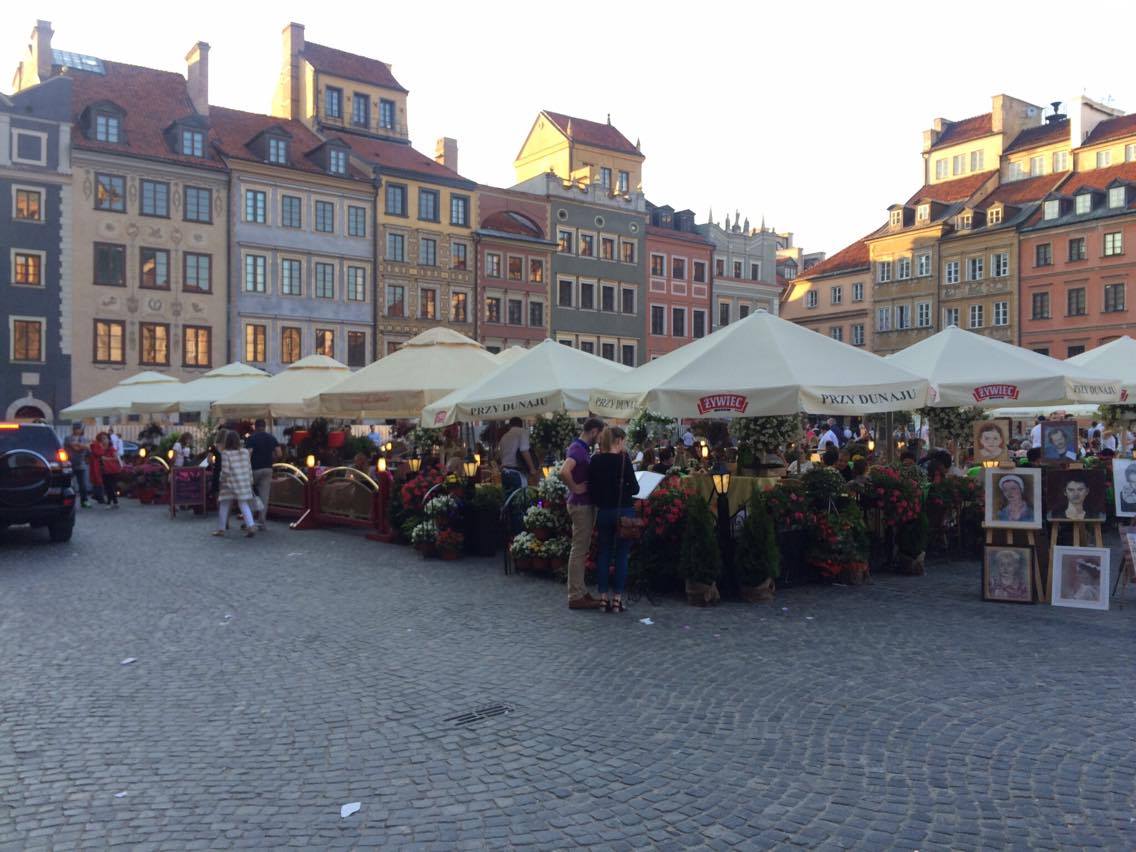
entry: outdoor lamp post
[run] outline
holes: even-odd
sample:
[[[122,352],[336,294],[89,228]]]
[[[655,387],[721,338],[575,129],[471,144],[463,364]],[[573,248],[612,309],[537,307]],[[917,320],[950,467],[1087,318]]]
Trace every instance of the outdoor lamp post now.
[[[393,448],[393,442],[387,441],[385,445],[384,444],[384,449],[388,454],[392,452]]]
[[[472,454],[475,461],[479,467],[481,463],[481,455],[478,451]]]
[[[168,450],[166,455],[168,460],[173,461],[175,454],[173,449],[172,448]]]
[[[387,460],[385,456],[380,455],[377,460],[376,468],[379,473],[386,473],[387,469]]]
[[[467,479],[472,480],[476,477],[479,465],[472,454],[468,454],[463,462],[463,471]]]
[[[147,448],[141,447],[138,452],[139,458],[144,460],[147,456],[148,452]]]
[[[408,462],[411,472],[416,474],[420,471],[422,460],[418,453],[416,452],[409,457]]]
[[[307,454],[305,461],[305,465],[309,470],[313,469],[317,467],[318,461],[314,454]]]
[[[714,493],[717,498],[717,529],[719,550],[724,565],[730,565],[732,558],[732,540],[730,506],[728,494],[731,482],[731,475],[725,465],[719,465],[713,472],[711,478]]]
[[[867,443],[867,447],[870,453],[875,451],[876,444],[874,439],[869,439]]]
[[[1000,461],[996,459],[992,460],[982,460],[982,468],[996,468],[1000,466]]]

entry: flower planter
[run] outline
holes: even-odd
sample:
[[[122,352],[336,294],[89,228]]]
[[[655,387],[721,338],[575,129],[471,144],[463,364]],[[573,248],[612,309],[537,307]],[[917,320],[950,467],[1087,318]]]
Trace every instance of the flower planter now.
[[[721,599],[716,583],[707,584],[699,583],[688,580],[685,583],[685,591],[688,604],[695,606],[707,606],[716,604]]]
[[[539,527],[532,530],[533,537],[542,542],[547,540],[552,536],[553,530],[546,527]]]
[[[740,585],[740,592],[744,601],[751,603],[767,603],[773,600],[775,588],[775,584],[772,578],[767,578],[764,582],[756,586],[750,586]]]
[[[532,559],[528,557],[514,557],[513,560],[515,569],[519,572],[525,572],[532,569]]]
[[[436,546],[432,543],[420,543],[415,547],[424,558],[433,558],[436,554]]]
[[[150,504],[155,502],[156,492],[154,489],[140,487],[135,489],[135,495],[141,504]]]
[[[346,437],[346,433],[342,431],[333,431],[328,433],[327,440],[327,445],[329,449],[338,449],[344,446]]]
[[[550,571],[559,573],[566,570],[567,563],[567,559],[562,557],[557,557],[549,560]]]
[[[909,576],[923,576],[925,573],[925,552],[914,557],[901,553],[897,553],[895,561],[895,570],[897,574]]]
[[[456,550],[450,550],[448,549],[439,551],[438,554],[439,558],[445,561],[453,561],[459,559],[460,555],[460,552]]]
[[[839,580],[848,585],[862,585],[866,583],[868,579],[868,567],[864,564],[854,564],[846,567],[839,576]]]
[[[549,560],[544,557],[533,557],[531,560],[531,570],[539,572],[548,572],[550,568]]]
[[[450,520],[448,516],[442,515],[438,515],[431,518],[438,530],[445,530],[450,528]]]

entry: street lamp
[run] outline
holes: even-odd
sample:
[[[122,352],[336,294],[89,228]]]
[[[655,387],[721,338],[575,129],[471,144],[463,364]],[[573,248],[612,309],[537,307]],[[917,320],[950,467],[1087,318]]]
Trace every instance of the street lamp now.
[[[870,452],[874,452],[876,445],[874,439],[869,439],[867,443],[867,447]]]
[[[548,479],[550,476],[555,465],[555,459],[550,451],[546,456],[541,468],[542,474],[544,479]]]
[[[305,466],[309,469],[313,469],[317,467],[318,461],[314,455],[315,454],[307,454],[305,461]]]
[[[982,460],[982,467],[987,469],[992,468],[996,468],[1000,466],[1000,461],[996,459],[994,460]]]
[[[474,461],[475,461],[479,467],[481,463],[481,455],[478,451],[473,454]]]
[[[168,450],[166,455],[168,460],[173,461],[175,454],[174,450],[172,448]]]
[[[468,454],[463,462],[463,471],[467,479],[472,480],[476,475],[478,470],[479,464],[472,454]]]
[[[393,448],[393,442],[389,441],[384,445],[384,450],[388,453],[392,452]]]
[[[712,482],[714,493],[720,497],[728,494],[731,482],[731,475],[726,467],[720,466],[712,475]]]
[[[410,469],[412,473],[418,473],[421,467],[422,460],[416,451],[412,456],[409,457],[408,462]]]
[[[386,473],[387,469],[387,461],[386,457],[380,455],[378,459],[376,464],[376,468],[379,473]]]
[[[146,447],[141,447],[138,452],[139,458],[144,459],[147,457],[148,451]]]

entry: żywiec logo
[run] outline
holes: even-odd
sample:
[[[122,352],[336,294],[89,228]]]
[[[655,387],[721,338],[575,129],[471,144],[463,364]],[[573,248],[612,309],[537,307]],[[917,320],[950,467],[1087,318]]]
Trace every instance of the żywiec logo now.
[[[702,397],[698,401],[698,408],[699,414],[704,415],[710,412],[724,412],[733,411],[744,414],[748,406],[747,396],[736,394],[717,394]]]
[[[1007,399],[1014,400],[1018,399],[1019,393],[1019,389],[1016,385],[1008,384],[991,384],[974,388],[973,392],[973,396],[976,402],[980,402],[993,399]]]

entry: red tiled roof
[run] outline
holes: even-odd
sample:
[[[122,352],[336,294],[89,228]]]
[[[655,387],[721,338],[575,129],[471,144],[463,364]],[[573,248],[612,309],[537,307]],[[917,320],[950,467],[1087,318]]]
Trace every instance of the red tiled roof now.
[[[1094,169],[1070,175],[1062,185],[1059,191],[1061,195],[1069,196],[1084,188],[1103,190],[1114,181],[1119,180],[1125,182],[1136,183],[1136,162],[1128,162],[1105,168]]]
[[[483,229],[540,239],[544,238],[543,229],[528,216],[517,211],[507,210],[501,210],[488,215],[481,222],[479,226]]]
[[[1008,153],[1069,140],[1070,127],[1068,119],[1066,118],[1056,122],[1047,123],[1040,126],[1027,128],[1021,131],[1005,149],[1004,153]]]
[[[938,140],[931,146],[931,150],[962,143],[988,135],[993,134],[992,123],[992,112],[948,123],[942,132]]]
[[[329,138],[339,139],[347,144],[357,156],[383,169],[411,173],[427,179],[431,178],[467,184],[473,189],[475,185],[452,170],[412,148],[409,144],[387,141],[360,135],[339,132],[328,134]]]
[[[607,149],[643,158],[642,153],[618,130],[610,124],[604,124],[543,109],[542,113],[550,119],[560,130],[573,141],[583,144]]]
[[[985,209],[997,203],[1013,206],[1018,206],[1033,202],[1039,202],[1050,192],[1057,187],[1066,176],[1066,173],[1058,173],[1004,183],[997,188],[977,206],[981,209]]]
[[[255,162],[264,162],[261,154],[249,148],[248,144],[261,133],[272,128],[282,129],[290,136],[289,149],[289,167],[313,173],[327,174],[325,169],[311,161],[306,155],[323,144],[323,140],[297,120],[252,113],[211,105],[209,119],[213,139],[225,157],[232,159]],[[366,177],[366,175],[353,168],[351,177]]]
[[[302,55],[319,71],[403,92],[407,91],[393,76],[390,65],[381,61],[310,42],[305,42]]]
[[[823,261],[799,273],[795,281],[810,279],[824,275],[843,271],[869,267],[869,248],[866,240],[877,232],[874,231]]]
[[[927,184],[909,198],[906,204],[910,205],[919,200],[928,199],[943,203],[952,203],[964,200],[969,197],[975,192],[993,175],[997,174],[997,170],[992,170],[973,174],[960,179],[933,184]]]
[[[172,150],[164,133],[175,120],[195,118],[197,114],[187,93],[186,80],[180,74],[104,60],[105,75],[67,68],[62,72],[73,79],[72,111],[76,129],[72,137],[75,148],[157,158],[203,168],[224,169],[223,165],[208,144],[203,158],[184,156]],[[123,126],[125,143],[99,142],[85,135],[79,121],[85,108],[101,101],[112,102],[124,111]]]
[[[1136,135],[1136,114],[1132,114],[1116,117],[1100,122],[1084,140],[1083,145],[1091,145],[1127,136]]]

